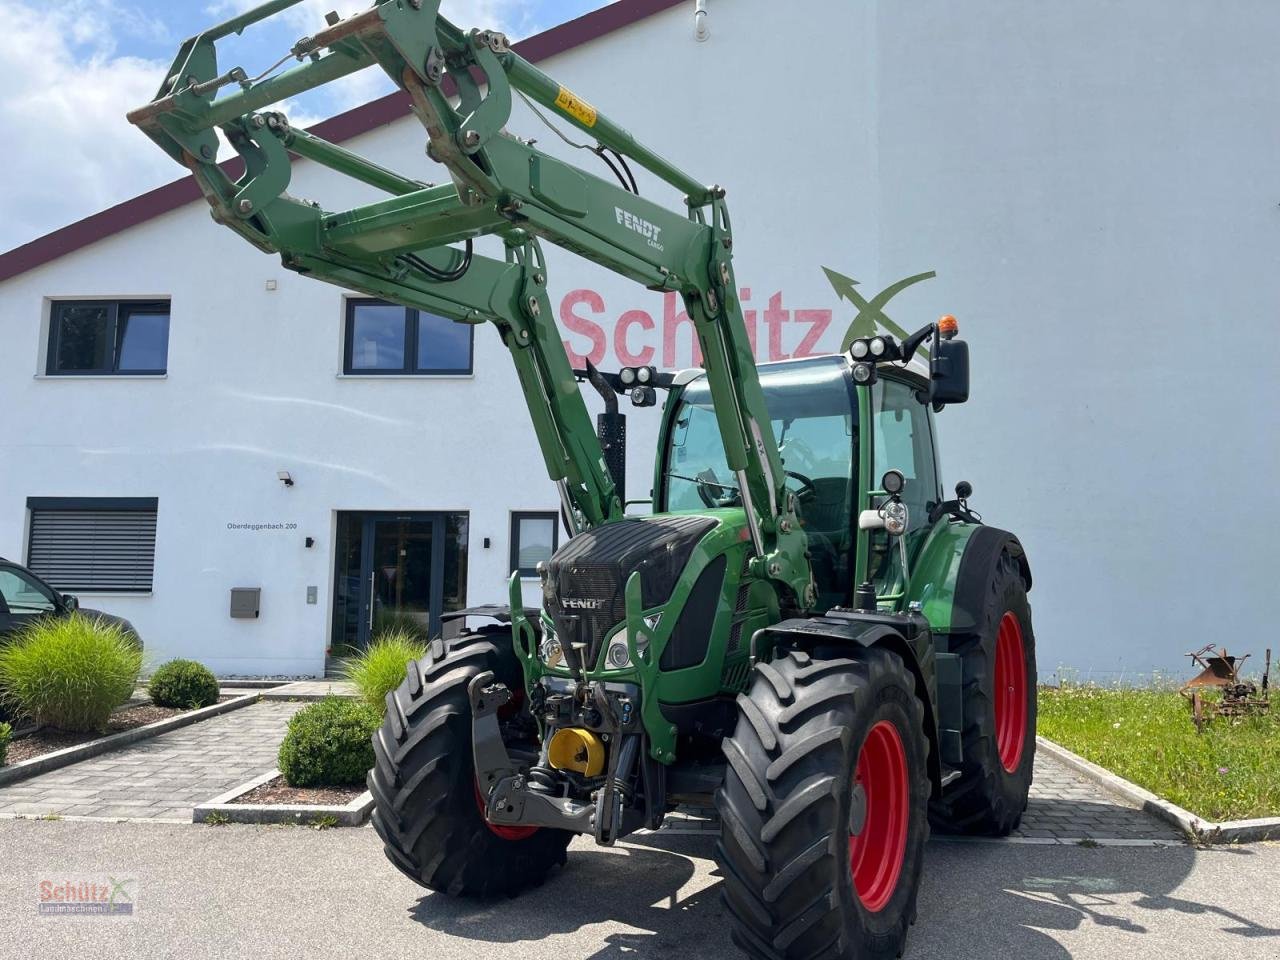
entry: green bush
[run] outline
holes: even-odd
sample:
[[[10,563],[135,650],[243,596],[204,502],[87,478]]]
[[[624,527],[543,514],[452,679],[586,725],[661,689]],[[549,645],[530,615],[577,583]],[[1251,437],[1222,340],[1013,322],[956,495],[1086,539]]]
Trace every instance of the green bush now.
[[[98,732],[104,730],[112,710],[130,698],[142,667],[142,652],[130,636],[118,625],[77,613],[69,617],[41,619],[26,627],[12,643],[0,650],[0,687],[13,708],[38,723],[73,732]]]
[[[337,786],[362,783],[374,760],[371,738],[381,722],[381,712],[359,700],[330,696],[302,709],[291,718],[278,755],[278,765],[287,783],[292,787]]]
[[[148,693],[153,703],[160,707],[196,708],[209,706],[217,702],[219,697],[219,686],[216,678],[208,668],[198,662],[182,659],[175,659],[162,664],[151,677],[148,686]]]
[[[12,730],[11,726],[7,723],[0,722],[0,767],[6,763],[7,751],[11,738]]]
[[[376,636],[367,649],[346,661],[342,667],[342,675],[354,684],[364,701],[379,710],[383,711],[386,695],[397,688],[406,678],[406,666],[409,661],[423,658],[426,654],[426,644],[415,635],[401,630],[392,630]]]

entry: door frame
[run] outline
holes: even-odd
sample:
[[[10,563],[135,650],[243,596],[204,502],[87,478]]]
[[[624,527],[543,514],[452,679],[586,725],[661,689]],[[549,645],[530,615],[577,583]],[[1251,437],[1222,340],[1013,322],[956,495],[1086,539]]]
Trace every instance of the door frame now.
[[[337,516],[356,514],[359,518],[361,534],[357,632],[354,640],[357,647],[366,648],[372,637],[372,606],[374,594],[372,587],[374,541],[377,523],[396,521],[429,521],[431,525],[431,580],[429,598],[430,617],[428,623],[428,635],[434,637],[440,633],[445,573],[445,516],[452,511],[387,511],[339,510]],[[333,573],[335,585],[331,617],[336,613],[338,590],[337,585],[342,572],[339,568],[340,558],[335,550]]]

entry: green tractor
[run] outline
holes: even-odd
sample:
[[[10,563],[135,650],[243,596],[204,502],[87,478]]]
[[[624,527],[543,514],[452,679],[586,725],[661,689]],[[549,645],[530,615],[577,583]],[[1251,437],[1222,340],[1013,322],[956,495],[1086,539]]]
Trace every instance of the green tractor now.
[[[915,912],[929,823],[948,831],[1001,835],[1016,827],[1026,805],[1035,748],[1036,681],[1028,562],[1015,535],[980,523],[963,482],[946,498],[938,471],[934,413],[968,398],[968,351],[949,316],[900,341],[885,335],[854,340],[847,354],[756,366],[737,298],[726,192],[687,175],[514,52],[500,33],[461,29],[439,15],[439,0],[381,0],[298,41],[290,52],[299,65],[252,79],[239,66],[219,72],[216,44],[299,1],[275,0],[186,40],[155,98],[128,117],[197,178],[215,219],[303,275],[471,324],[493,323],[511,354],[548,474],[558,487],[570,538],[540,569],[542,610],[525,610],[518,575],[512,575],[508,608],[480,608],[498,622],[433,643],[392,696],[375,743],[374,824],[394,865],[418,883],[454,896],[510,895],[543,882],[579,833],[607,846],[639,829],[654,829],[681,803],[715,803],[721,826],[717,849],[735,942],[755,958],[896,957]],[[543,239],[656,290],[678,292],[695,327],[703,368],[675,373],[646,368],[572,370],[548,298]],[[393,171],[292,126],[270,105],[374,64],[404,89],[427,133],[427,155],[450,174],[439,187]],[[649,516],[626,516],[619,396],[653,407],[666,392]],[[617,181],[587,173],[507,131],[516,95],[544,122],[592,136]],[[387,198],[336,211],[287,193],[295,157],[319,163],[387,193]],[[640,196],[631,163],[684,196],[682,214]],[[605,397],[606,409],[593,426],[579,388],[584,380]],[[243,160],[243,172],[216,163],[219,130]]]

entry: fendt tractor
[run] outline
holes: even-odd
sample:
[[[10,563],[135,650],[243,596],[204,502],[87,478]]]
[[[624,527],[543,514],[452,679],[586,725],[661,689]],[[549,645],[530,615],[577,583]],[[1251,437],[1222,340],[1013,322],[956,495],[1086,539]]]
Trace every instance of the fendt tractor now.
[[[219,68],[216,44],[300,0],[274,0],[185,41],[154,99],[128,118],[195,176],[216,220],[301,274],[468,324],[493,323],[510,353],[570,538],[540,568],[542,610],[525,610],[518,574],[509,579],[510,603],[475,630],[435,639],[388,701],[368,782],[375,798],[374,825],[393,864],[418,883],[453,896],[511,895],[544,881],[579,833],[607,846],[639,829],[656,829],[679,804],[714,804],[721,826],[716,850],[734,942],[758,958],[896,957],[914,918],[928,829],[1003,835],[1020,823],[1033,771],[1036,680],[1027,559],[1016,536],[979,521],[966,482],[945,498],[938,475],[934,413],[968,398],[968,350],[949,316],[906,337],[863,336],[842,354],[756,366],[738,298],[726,191],[689,176],[514,52],[500,32],[461,29],[439,15],[439,0],[384,0],[297,41],[274,73]],[[678,292],[694,325],[703,363],[694,371],[572,369],[554,318],[540,240],[555,244],[655,290]],[[449,172],[441,186],[398,173],[291,125],[272,105],[376,63],[405,92],[427,133],[426,156]],[[649,515],[626,515],[619,396],[652,407],[665,396]],[[335,211],[288,194],[294,159],[308,159],[386,193],[385,199]],[[553,156],[507,130],[516,95],[557,132],[566,125],[595,141],[602,177]],[[639,195],[633,163],[685,198],[680,213]],[[579,385],[604,393],[607,407],[593,425]],[[244,164],[218,164],[219,131]]]

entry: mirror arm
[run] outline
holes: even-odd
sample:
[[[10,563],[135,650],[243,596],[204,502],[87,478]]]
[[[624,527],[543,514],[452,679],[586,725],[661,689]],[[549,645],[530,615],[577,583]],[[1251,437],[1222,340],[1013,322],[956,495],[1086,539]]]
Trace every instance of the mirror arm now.
[[[929,323],[909,336],[901,345],[901,362],[905,364],[910,362],[918,348],[932,335],[937,340],[937,323]]]

